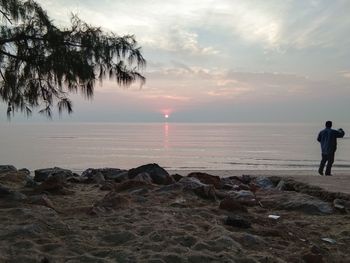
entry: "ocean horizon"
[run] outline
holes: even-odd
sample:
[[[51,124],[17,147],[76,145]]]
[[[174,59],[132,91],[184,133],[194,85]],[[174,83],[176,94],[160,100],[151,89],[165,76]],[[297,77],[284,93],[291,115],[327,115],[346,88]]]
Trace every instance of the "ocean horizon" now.
[[[316,139],[318,132],[323,128],[323,124],[317,123],[175,123],[171,122],[153,123],[73,123],[65,122],[27,123],[0,123],[0,164],[11,164],[19,168],[27,168],[31,170],[55,166],[80,171],[90,168],[113,167],[127,169],[148,163],[157,163],[167,169],[172,170],[312,170],[316,170],[320,160],[320,147]],[[350,142],[346,134],[345,138],[339,140],[338,150],[336,154],[335,169],[350,169]],[[350,123],[341,124],[345,132],[350,131]]]

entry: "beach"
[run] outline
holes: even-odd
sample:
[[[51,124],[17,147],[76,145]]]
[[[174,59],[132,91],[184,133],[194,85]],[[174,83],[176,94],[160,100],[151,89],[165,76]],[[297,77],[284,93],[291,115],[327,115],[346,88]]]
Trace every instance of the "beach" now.
[[[34,182],[28,183],[28,176],[24,170],[12,170],[0,173],[0,185],[10,192],[6,194],[2,188],[0,202],[0,219],[1,225],[0,262],[225,262],[347,262],[350,255],[348,248],[350,232],[349,208],[350,198],[348,173],[343,171],[332,177],[320,177],[309,171],[217,171],[202,171],[198,172],[179,170],[167,172],[155,164],[125,171],[119,170],[90,169],[78,176],[66,170],[47,170],[35,173]],[[342,200],[337,204],[334,200]]]

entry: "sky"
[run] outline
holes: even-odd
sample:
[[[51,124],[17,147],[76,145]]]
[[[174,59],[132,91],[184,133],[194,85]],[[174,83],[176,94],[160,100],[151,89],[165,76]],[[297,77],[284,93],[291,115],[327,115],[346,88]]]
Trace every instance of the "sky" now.
[[[169,115],[169,121],[184,122],[317,122],[329,119],[341,122],[349,122],[350,102],[350,37],[350,1],[346,0],[210,0],[101,0],[97,1],[85,0],[37,0],[57,24],[63,26],[68,25],[72,13],[76,14],[83,20],[94,26],[99,26],[106,31],[112,31],[119,35],[133,34],[142,48],[147,65],[143,72],[147,79],[146,84],[141,87],[138,83],[128,88],[121,88],[107,79],[102,86],[97,85],[93,100],[88,101],[77,95],[72,96],[75,111],[71,116],[53,117],[57,121],[146,122],[163,121],[165,113]],[[43,116],[34,115],[29,121],[46,120]],[[6,112],[1,110],[0,120],[6,121]],[[26,120],[21,114],[17,114],[13,120]]]

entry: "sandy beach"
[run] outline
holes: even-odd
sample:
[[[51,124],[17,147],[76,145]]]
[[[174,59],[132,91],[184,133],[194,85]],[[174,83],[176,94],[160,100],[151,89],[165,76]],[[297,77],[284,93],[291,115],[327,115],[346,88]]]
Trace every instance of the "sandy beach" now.
[[[92,170],[85,173],[85,177],[67,176],[65,171],[50,172],[45,180],[30,185],[25,171],[9,171],[0,173],[0,237],[0,262],[183,262],[311,262],[349,262],[350,222],[349,209],[350,197],[348,172],[338,172],[332,177],[317,176],[309,171],[209,171],[187,175],[192,171],[169,171],[170,177],[156,166],[146,172],[127,170],[127,179],[119,180],[124,174],[113,177],[110,172]],[[335,207],[334,199],[342,200],[341,207]],[[156,169],[159,177],[154,177],[152,169]],[[171,182],[158,180],[171,178]]]

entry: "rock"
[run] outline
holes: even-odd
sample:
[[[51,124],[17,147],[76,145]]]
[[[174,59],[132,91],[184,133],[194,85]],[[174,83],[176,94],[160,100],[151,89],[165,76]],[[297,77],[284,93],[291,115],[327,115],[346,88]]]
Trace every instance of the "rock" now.
[[[66,182],[66,178],[64,174],[58,173],[59,174],[55,174],[51,175],[43,182],[38,186],[36,188],[37,191],[42,192],[51,192],[59,194],[68,194],[69,192],[65,190],[66,185],[67,186]]]
[[[10,196],[9,196],[12,201],[23,201],[27,199],[27,196],[24,194],[17,191],[13,191]]]
[[[176,182],[177,182],[184,177],[185,176],[183,176],[179,174],[173,174],[171,175]]]
[[[310,253],[303,255],[302,259],[303,259],[305,263],[323,263],[324,261],[322,255],[318,254],[315,254]]]
[[[56,211],[56,210],[51,200],[45,195],[33,195],[35,196],[30,196],[28,199],[28,201],[30,204],[39,205],[45,206],[50,208]]]
[[[220,178],[219,176],[215,176],[205,173],[199,172],[196,172],[188,174],[188,177],[193,177],[199,179],[199,181],[205,184],[209,185],[213,185],[216,189],[220,189],[221,187],[221,183]]]
[[[30,187],[30,188],[38,186],[38,183],[34,181],[32,177],[28,176],[27,175],[25,179],[26,181],[25,187]]]
[[[113,191],[111,191],[111,192],[104,196],[103,199],[95,203],[94,202],[93,208],[100,208],[115,209],[119,209],[128,207],[130,203],[130,200],[127,198]]]
[[[269,178],[265,177],[257,177],[256,179],[255,177],[254,184],[257,186],[261,189],[269,189],[274,188],[274,186],[272,182]]]
[[[20,172],[28,176],[30,176],[30,172],[31,173],[29,169],[25,168],[22,168],[17,171]]]
[[[27,176],[25,173],[17,171],[12,171],[8,172],[4,172],[0,174],[0,183],[3,185],[12,189],[17,189],[21,188],[25,185]]]
[[[118,192],[122,191],[129,190],[137,188],[142,188],[146,186],[147,187],[151,187],[153,186],[143,181],[128,180],[128,181],[123,182],[118,184],[115,186],[115,190]]]
[[[229,191],[229,196],[235,199],[243,205],[251,206],[255,206],[257,203],[257,201],[253,192],[245,190],[241,190],[239,191]]]
[[[0,165],[0,174],[2,173],[11,172],[15,172],[18,170],[12,165]]]
[[[219,208],[225,210],[232,212],[238,211],[247,212],[247,208],[241,204],[238,200],[232,197],[228,197],[226,198],[220,202],[220,204]]]
[[[84,181],[84,179],[82,177],[78,176],[74,176],[66,178],[66,181],[72,183],[83,183]]]
[[[251,223],[247,220],[242,218],[242,217],[235,215],[231,215],[233,216],[229,216],[226,218],[224,223],[227,225],[228,225],[240,228],[251,228]]]
[[[350,201],[348,201],[340,199],[335,199],[334,198],[333,203],[334,208],[335,208],[342,212],[347,212],[345,211],[350,210]]]
[[[213,240],[206,242],[209,246],[209,250],[215,252],[228,251],[231,253],[236,253],[242,249],[240,244],[232,239],[231,237],[223,235]]]
[[[129,170],[128,175],[130,179],[132,179],[141,173],[148,173],[152,179],[152,182],[156,184],[165,185],[170,184],[175,182],[173,178],[173,177],[170,176],[168,172],[157,164],[153,163],[154,164],[148,164],[135,168]]]
[[[11,190],[1,185],[0,186],[0,198],[9,196],[12,192],[11,191]]]
[[[225,178],[220,178],[221,186],[222,189],[227,190],[239,190],[239,185],[240,185],[243,183],[239,180],[235,178],[237,177],[223,177]]]
[[[185,190],[190,190],[197,194],[199,196],[203,198],[209,199],[216,200],[215,190],[214,186],[204,184],[194,177],[184,177],[177,183],[180,184],[183,188]]]
[[[262,237],[248,233],[244,232],[238,234],[237,239],[239,242],[245,246],[252,247],[266,246],[267,244],[267,243]]]
[[[105,180],[113,180],[117,182],[121,182],[128,179],[128,174],[127,170],[124,170],[116,168],[100,168],[96,169],[90,168],[83,172],[81,176],[89,179],[93,179],[93,178],[96,174],[101,173],[104,177]]]
[[[111,191],[115,189],[115,183],[113,182],[107,182],[105,181],[100,188],[100,190],[105,191]]]
[[[152,179],[148,173],[144,172],[145,173],[141,173],[134,177],[133,180],[136,181],[140,181],[150,184],[152,184]]]
[[[276,187],[274,187],[278,190],[282,191],[286,189],[286,184],[284,180],[280,180]]]
[[[42,182],[46,180],[50,176],[54,175],[58,175],[62,176],[66,178],[73,176],[73,175],[72,171],[66,169],[58,168],[60,167],[55,167],[53,168],[48,168],[35,170],[35,174],[34,179],[36,182]]]
[[[98,172],[93,175],[93,179],[94,183],[101,184],[104,182],[105,182],[105,178],[101,172]]]
[[[294,210],[303,212],[307,214],[330,214],[334,211],[330,204],[319,199],[308,195],[296,192],[288,191],[280,191],[271,189],[269,190],[259,191],[259,196],[260,200],[264,207],[277,209],[290,210]]]
[[[176,242],[176,243],[181,245],[185,247],[192,247],[197,241],[198,240],[194,237],[190,235],[181,235],[179,236],[174,238],[174,239]]]
[[[13,191],[8,188],[1,185],[0,186],[0,198],[6,198],[6,200],[13,201],[22,201],[27,199],[27,196],[17,191]]]
[[[117,246],[125,243],[131,240],[135,239],[135,235],[132,232],[128,231],[117,231],[119,232],[109,233],[105,236],[102,237],[102,240],[106,242],[110,245],[112,245]]]

